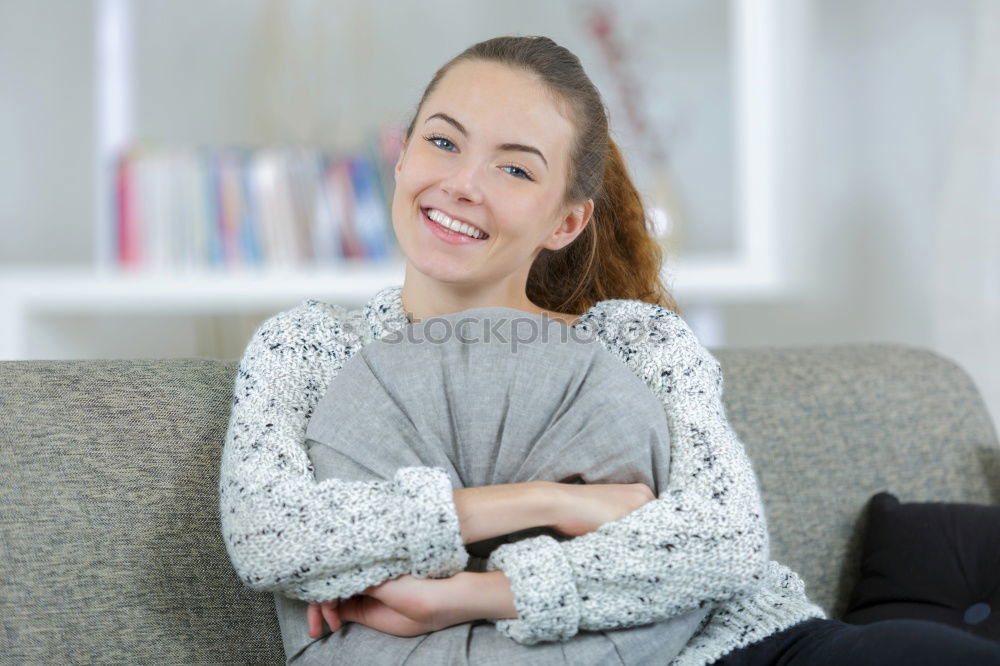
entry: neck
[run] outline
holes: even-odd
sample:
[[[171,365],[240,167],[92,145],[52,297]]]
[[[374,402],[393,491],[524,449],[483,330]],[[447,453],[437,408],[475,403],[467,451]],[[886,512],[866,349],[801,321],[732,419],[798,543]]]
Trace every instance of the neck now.
[[[556,314],[534,304],[526,296],[526,275],[518,279],[511,279],[496,285],[480,285],[465,283],[446,283],[430,278],[407,265],[401,296],[404,311],[411,323],[472,308],[489,307],[507,307],[534,314],[543,314],[551,317]]]

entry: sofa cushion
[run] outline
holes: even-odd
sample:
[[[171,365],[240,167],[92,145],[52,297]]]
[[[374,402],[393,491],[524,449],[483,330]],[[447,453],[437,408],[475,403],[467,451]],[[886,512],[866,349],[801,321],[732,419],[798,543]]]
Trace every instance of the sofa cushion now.
[[[861,578],[853,590],[844,621],[856,624],[865,624],[891,618],[922,619],[941,622],[984,637],[1000,640],[1000,506],[936,502],[902,503],[892,494],[882,491],[871,498],[868,509],[868,524],[864,535]]]

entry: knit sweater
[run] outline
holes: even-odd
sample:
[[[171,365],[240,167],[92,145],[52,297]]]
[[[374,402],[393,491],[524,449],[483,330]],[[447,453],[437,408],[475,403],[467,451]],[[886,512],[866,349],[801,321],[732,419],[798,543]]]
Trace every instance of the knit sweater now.
[[[769,558],[766,520],[752,464],[726,418],[722,401],[722,368],[679,315],[661,306],[626,298],[598,301],[572,325],[583,335],[592,335],[642,379],[663,404],[671,434],[669,483],[660,496],[637,510],[586,535],[562,541],[541,535],[502,545],[489,556],[487,570],[503,570],[510,580],[518,618],[493,620],[498,631],[521,644],[570,639],[580,630],[616,629],[656,622],[707,604],[713,608],[672,666],[699,666],[810,617],[827,617],[805,594],[803,582],[794,571]],[[221,461],[219,488],[221,529],[231,563],[245,586],[308,602],[350,597],[371,586],[405,573],[421,577],[446,577],[462,571],[470,561],[461,539],[450,479],[441,468],[411,467],[400,469],[391,481],[316,480],[304,446],[304,434],[313,410],[341,367],[362,347],[410,324],[400,300],[401,286],[380,289],[361,310],[350,310],[310,298],[264,321],[252,336],[239,365]]]

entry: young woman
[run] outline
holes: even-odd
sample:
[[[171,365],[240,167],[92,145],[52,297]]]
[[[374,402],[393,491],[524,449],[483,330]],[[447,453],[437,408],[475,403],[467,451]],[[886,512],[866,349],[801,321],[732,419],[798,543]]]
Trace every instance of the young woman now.
[[[798,575],[768,557],[766,524],[751,464],[723,415],[720,365],[696,340],[659,280],[662,256],[646,225],[644,207],[609,131],[604,103],[574,55],[545,37],[500,37],[474,45],[443,66],[429,83],[411,121],[396,168],[391,222],[407,262],[404,285],[380,290],[362,311],[351,312],[313,300],[264,322],[247,347],[236,381],[234,404],[220,473],[220,509],[224,536],[233,566],[248,586],[308,602],[309,639],[353,621],[394,636],[414,636],[483,618],[520,643],[570,639],[581,629],[622,628],[669,618],[708,604],[712,609],[673,664],[999,664],[1000,646],[940,624],[902,620],[855,626],[831,619],[807,598]],[[663,400],[671,430],[671,465],[684,471],[659,499],[637,484],[512,484],[455,490],[431,471],[413,470],[391,482],[315,484],[301,443],[306,423],[323,390],[357,349],[400,325],[486,305],[506,306],[591,330]],[[550,526],[571,537],[586,534],[655,503],[670,543],[636,543],[631,567],[648,575],[637,601],[612,596],[611,561],[604,567],[571,555],[575,538],[561,546],[538,540],[505,545],[504,567],[486,572],[465,571],[465,544],[535,526]],[[427,519],[405,533],[378,522],[393,505],[417,498]],[[557,601],[532,575],[557,560],[569,587]],[[352,542],[330,547],[340,513],[364,514]],[[633,335],[637,331],[664,331],[653,323],[666,324],[667,340]],[[576,595],[574,581],[592,586],[597,601]],[[286,636],[286,651],[302,650]],[[601,607],[603,593],[616,610]]]

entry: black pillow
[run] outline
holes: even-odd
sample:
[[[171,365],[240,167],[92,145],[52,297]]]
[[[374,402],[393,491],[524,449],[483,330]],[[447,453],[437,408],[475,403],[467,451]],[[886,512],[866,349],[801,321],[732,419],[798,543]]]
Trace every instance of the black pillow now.
[[[887,491],[872,496],[868,506],[868,522],[862,548],[861,578],[853,590],[843,621],[855,624],[866,624],[886,619],[903,618],[931,620],[954,626],[976,635],[1000,641],[1000,506],[948,503],[902,503]]]

